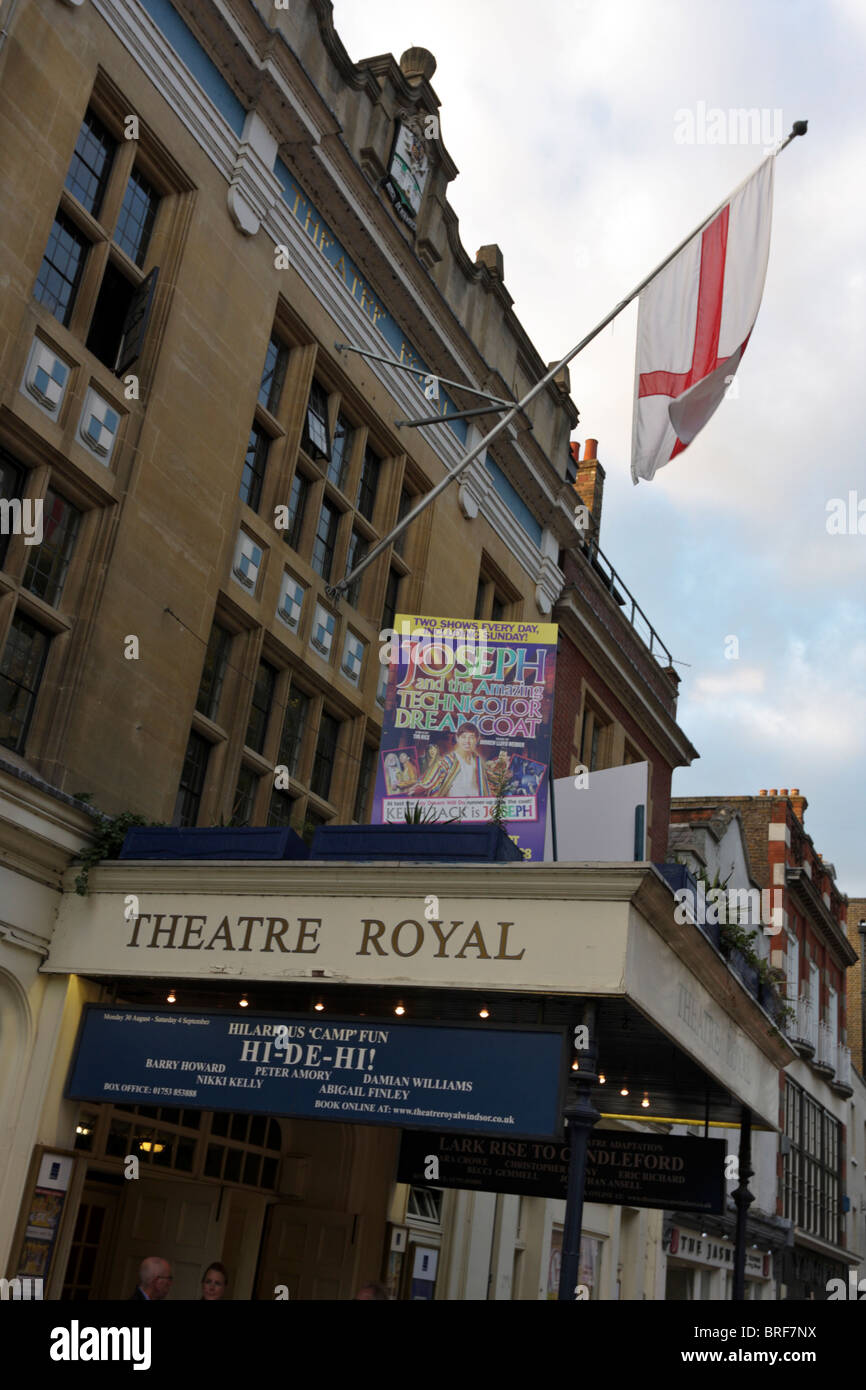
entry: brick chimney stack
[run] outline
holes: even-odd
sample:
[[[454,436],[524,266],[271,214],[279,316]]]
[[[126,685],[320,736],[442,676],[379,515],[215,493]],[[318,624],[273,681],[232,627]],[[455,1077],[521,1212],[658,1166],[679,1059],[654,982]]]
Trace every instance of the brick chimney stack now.
[[[801,824],[803,823],[805,810],[808,804],[807,799],[800,792],[799,788],[793,787],[790,790],[790,800],[794,811]]]
[[[570,450],[577,469],[577,477],[574,486],[582,502],[589,510],[592,521],[591,534],[598,540],[600,528],[605,471],[597,458],[597,439],[586,439],[584,447],[584,458],[580,460],[580,445],[576,442],[570,443]]]

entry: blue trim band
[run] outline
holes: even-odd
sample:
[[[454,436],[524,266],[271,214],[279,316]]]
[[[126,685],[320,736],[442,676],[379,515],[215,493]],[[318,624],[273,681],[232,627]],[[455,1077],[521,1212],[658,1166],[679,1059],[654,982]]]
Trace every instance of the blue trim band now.
[[[236,134],[241,136],[247,112],[228,83],[179,14],[167,0],[138,0],[165,38],[186,65],[199,84]]]

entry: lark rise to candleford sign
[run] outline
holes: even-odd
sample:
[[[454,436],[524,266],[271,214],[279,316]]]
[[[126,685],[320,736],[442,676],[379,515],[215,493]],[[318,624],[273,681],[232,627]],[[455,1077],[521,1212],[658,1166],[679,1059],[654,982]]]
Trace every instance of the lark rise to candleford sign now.
[[[505,828],[526,859],[542,860],[544,851],[557,632],[555,624],[480,621],[397,615],[390,645],[390,667],[373,810],[372,823],[404,823],[406,803],[419,803],[434,817],[478,824],[491,821],[499,795]]]
[[[86,1007],[66,1094],[74,1099],[249,1112],[403,1126],[434,1123],[441,1128],[547,1136],[559,1132],[561,1078],[564,1074],[563,1031],[535,1029],[478,1029],[375,1022],[227,1012],[210,1014],[141,1008],[106,1008]]]
[[[600,1130],[590,1136],[586,1177],[585,1199],[592,1202],[708,1212],[723,1212],[725,1141]],[[439,1186],[561,1199],[566,1197],[569,1147],[561,1142],[434,1133],[405,1133],[401,1145],[397,1180],[411,1184],[428,1183]],[[429,1176],[429,1157],[437,1158],[439,1177],[434,1179]]]

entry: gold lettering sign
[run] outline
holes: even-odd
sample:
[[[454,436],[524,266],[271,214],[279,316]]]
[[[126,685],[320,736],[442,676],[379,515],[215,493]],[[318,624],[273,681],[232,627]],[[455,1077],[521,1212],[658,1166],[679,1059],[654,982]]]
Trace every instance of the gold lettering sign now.
[[[205,914],[160,913],[139,915],[133,919],[128,948],[149,950],[210,951],[225,953],[258,952],[269,954],[314,954],[320,949],[320,933],[327,933],[327,923],[323,918],[303,917],[298,918],[245,916],[210,918]],[[508,921],[490,923],[455,921],[402,919],[391,924],[375,918],[359,919],[356,956],[411,957],[422,954],[435,959],[520,961],[526,948],[512,949],[517,944],[508,937],[516,923]]]

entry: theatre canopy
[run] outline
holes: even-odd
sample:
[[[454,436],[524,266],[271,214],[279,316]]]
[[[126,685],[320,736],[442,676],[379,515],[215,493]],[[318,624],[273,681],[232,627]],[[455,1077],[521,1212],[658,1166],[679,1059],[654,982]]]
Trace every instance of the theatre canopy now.
[[[318,983],[339,994],[341,988],[472,992],[487,999],[543,996],[545,1004],[594,999],[603,1024],[602,1057],[637,1050],[665,1072],[656,1082],[676,1104],[676,1077],[704,1077],[715,1095],[726,1093],[732,1107],[748,1106],[759,1123],[775,1129],[778,1115],[778,1070],[793,1058],[788,1044],[702,932],[692,924],[675,922],[673,893],[654,867],[646,864],[493,863],[489,864],[170,862],[121,861],[92,870],[86,898],[73,892],[74,871],[69,873],[44,971],[120,981],[147,980],[178,986],[184,981],[236,982],[248,988]]]

